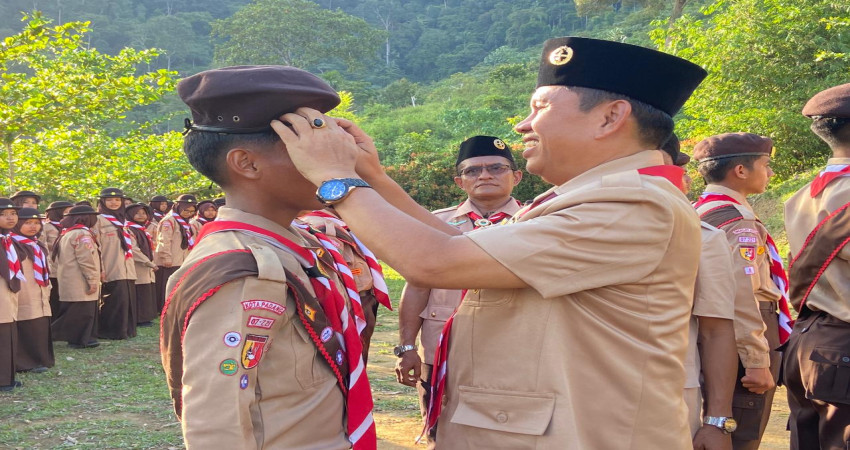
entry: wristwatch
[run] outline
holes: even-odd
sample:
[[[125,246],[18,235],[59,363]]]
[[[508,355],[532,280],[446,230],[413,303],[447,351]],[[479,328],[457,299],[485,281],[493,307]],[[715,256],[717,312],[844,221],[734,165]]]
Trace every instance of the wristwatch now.
[[[703,422],[705,424],[717,427],[725,434],[729,434],[733,432],[737,429],[737,422],[731,417],[719,417],[705,416]]]
[[[371,187],[368,183],[361,179],[357,178],[341,178],[324,181],[318,189],[316,195],[318,200],[325,205],[329,206],[338,203],[347,197],[354,188],[361,187]]]
[[[395,347],[394,346],[393,353],[398,357],[402,357],[402,355],[408,351],[415,350],[417,346],[413,345],[399,345]]]

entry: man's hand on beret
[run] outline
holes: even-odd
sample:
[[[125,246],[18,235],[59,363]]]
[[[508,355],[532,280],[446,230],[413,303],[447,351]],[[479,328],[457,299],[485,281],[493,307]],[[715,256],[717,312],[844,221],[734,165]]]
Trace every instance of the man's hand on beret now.
[[[354,137],[338,125],[336,121],[313,109],[301,107],[293,113],[282,115],[280,120],[272,120],[271,125],[286,146],[289,155],[299,172],[307,179],[317,186],[327,180],[335,178],[357,178],[355,167],[361,149],[356,145]],[[317,129],[312,125],[316,119],[322,119],[326,126]]]
[[[356,144],[360,150],[355,168],[358,175],[368,182],[371,182],[384,174],[380,161],[377,150],[371,137],[350,120],[339,118],[333,118],[341,128],[353,137]]]

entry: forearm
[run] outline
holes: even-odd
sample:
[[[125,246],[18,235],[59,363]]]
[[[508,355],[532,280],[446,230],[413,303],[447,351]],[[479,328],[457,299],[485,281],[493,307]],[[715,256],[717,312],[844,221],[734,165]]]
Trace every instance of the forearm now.
[[[415,219],[444,233],[451,235],[458,235],[462,234],[459,230],[436,217],[432,213],[415,202],[397,183],[384,173],[380,175],[366,180],[385,201],[400,211]]]
[[[399,306],[399,343],[402,345],[415,345],[416,339],[421,329],[423,321],[421,314],[427,305],[430,294],[430,289],[416,287],[406,284],[403,290]]]
[[[731,320],[705,317],[699,317],[699,351],[703,376],[706,407],[706,415],[727,417],[732,415],[732,399],[737,373],[737,361],[734,328]]]

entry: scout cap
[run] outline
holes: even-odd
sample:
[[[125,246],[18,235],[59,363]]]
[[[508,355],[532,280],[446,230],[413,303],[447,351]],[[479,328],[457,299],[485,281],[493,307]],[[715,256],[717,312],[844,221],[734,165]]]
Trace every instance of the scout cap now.
[[[99,194],[99,198],[112,198],[116,197],[120,198],[124,198],[125,196],[122,190],[117,188],[106,188],[101,190]]]
[[[456,167],[463,161],[470,158],[482,156],[500,156],[505,158],[514,163],[514,158],[505,142],[498,138],[493,136],[475,136],[461,142],[458,155],[456,162]]]
[[[133,203],[125,208],[126,214],[128,218],[132,217],[135,213],[135,209],[141,208],[145,210],[149,218],[152,216],[152,209],[149,205],[142,203]]]
[[[166,202],[168,201],[167,197],[166,197],[162,195],[156,195],[150,199],[150,202]]]
[[[183,79],[178,83],[177,90],[181,100],[189,106],[193,120],[186,119],[186,129],[230,134],[251,133],[271,130],[270,121],[284,114],[293,112],[300,107],[310,107],[324,113],[332,109],[341,102],[337,92],[325,82],[309,72],[293,67],[268,65],[264,66],[237,66],[208,70]]]
[[[538,76],[537,87],[557,85],[583,87],[606,91],[623,95],[650,105],[672,116],[676,114],[708,73],[701,67],[686,60],[669,54],[638,46],[603,40],[575,37],[564,37],[547,40],[544,45]]]
[[[175,202],[177,203],[198,204],[197,200],[195,196],[190,194],[183,194],[179,196],[178,196]]]
[[[213,202],[216,206],[220,208],[220,207],[225,206],[226,202],[226,198],[225,197],[221,197],[213,200]]]
[[[26,190],[22,190],[14,193],[9,199],[13,200],[20,197],[34,197],[38,203],[41,201],[41,196],[32,191]]]
[[[11,209],[19,210],[21,208],[13,204],[11,200],[7,198],[0,198],[0,210]]]
[[[57,209],[62,209],[74,206],[71,202],[65,201],[56,201],[49,204],[45,211],[49,211]]]
[[[95,215],[99,214],[90,206],[86,205],[77,205],[70,209],[64,216],[77,215]]]
[[[807,102],[802,111],[803,115],[813,118],[825,117],[844,118],[850,118],[850,83],[848,83],[826,89],[816,94]]]
[[[26,207],[22,208],[18,211],[18,216],[19,220],[24,219],[43,219],[44,217],[40,214],[38,210],[33,208]]]
[[[720,159],[741,156],[773,156],[773,141],[767,137],[749,133],[727,133],[708,137],[697,143],[694,149],[694,158],[700,163]]]

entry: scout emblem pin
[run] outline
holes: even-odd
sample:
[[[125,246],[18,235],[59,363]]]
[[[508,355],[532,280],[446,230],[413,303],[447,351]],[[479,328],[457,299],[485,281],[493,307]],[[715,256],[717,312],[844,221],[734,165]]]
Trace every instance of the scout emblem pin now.
[[[483,218],[476,220],[474,223],[476,227],[486,227],[492,225],[492,223],[490,220]]]
[[[570,61],[573,55],[573,49],[570,47],[565,45],[557,48],[551,52],[548,59],[551,64],[558,66],[566,64]]]

